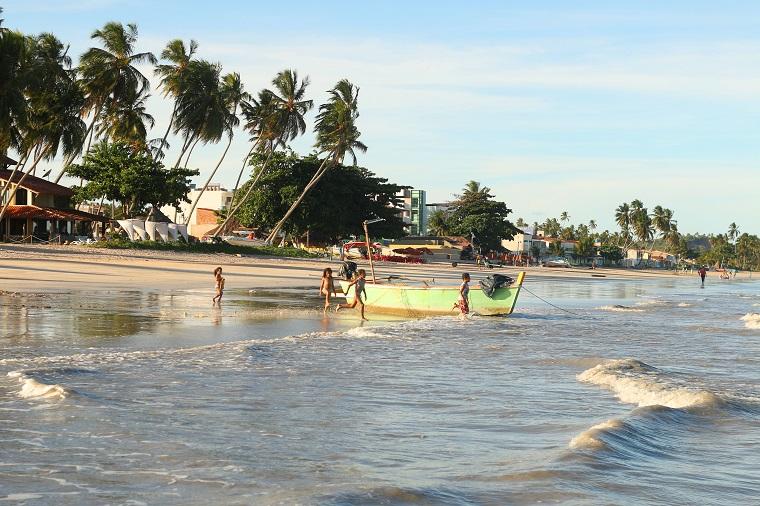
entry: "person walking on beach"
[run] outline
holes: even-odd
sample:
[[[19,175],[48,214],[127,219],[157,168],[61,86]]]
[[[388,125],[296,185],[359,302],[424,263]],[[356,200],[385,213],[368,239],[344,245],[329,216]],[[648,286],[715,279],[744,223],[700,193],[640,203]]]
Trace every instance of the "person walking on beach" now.
[[[220,266],[214,270],[216,295],[212,299],[212,305],[220,305],[223,294],[225,283],[225,279],[222,275],[222,267]]]
[[[365,287],[366,281],[366,273],[364,269],[359,269],[357,272],[357,277],[347,285],[345,292],[347,295],[351,287],[354,286],[355,295],[352,304],[340,304],[336,305],[335,311],[346,308],[355,308],[359,303],[360,307],[362,320],[367,320],[364,313],[365,309],[366,291]],[[364,294],[364,300],[360,297]]]
[[[460,286],[459,294],[459,298],[452,308],[453,309],[459,309],[462,317],[466,316],[469,312],[469,289],[470,275],[467,273],[463,273],[462,278],[463,282]]]
[[[701,287],[704,288],[705,279],[707,271],[706,270],[704,266],[701,266],[699,270],[698,269],[698,273],[701,279]]]
[[[321,281],[320,290],[320,294],[325,296],[324,312],[326,312],[330,305],[331,292],[333,296],[337,296],[336,290],[334,285],[331,268],[324,268]]]

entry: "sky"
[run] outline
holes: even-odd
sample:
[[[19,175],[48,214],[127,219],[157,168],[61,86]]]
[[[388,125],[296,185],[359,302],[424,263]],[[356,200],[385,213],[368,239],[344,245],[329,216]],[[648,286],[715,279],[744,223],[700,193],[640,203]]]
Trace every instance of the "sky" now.
[[[575,224],[595,220],[601,229],[615,230],[614,208],[637,197],[651,209],[658,204],[672,209],[681,232],[725,233],[732,221],[744,232],[760,234],[760,2],[752,1],[499,1],[413,1],[353,2],[292,0],[285,4],[251,1],[0,0],[6,25],[26,33],[53,32],[78,55],[91,46],[90,33],[108,21],[135,22],[139,30],[138,50],[159,53],[171,38],[194,39],[200,44],[198,57],[221,63],[225,72],[239,72],[249,93],[268,87],[276,72],[290,67],[311,78],[309,95],[318,107],[337,80],[347,78],[360,87],[358,126],[369,151],[359,156],[359,164],[396,183],[426,190],[428,203],[451,200],[469,180],[479,180],[529,224],[567,211]],[[248,148],[248,136],[239,130],[215,180],[232,187]],[[162,137],[173,105],[155,88],[147,106],[157,122],[149,137]],[[200,183],[206,179],[226,146],[222,143],[196,148],[190,165],[201,170]],[[311,151],[314,139],[310,131],[291,146],[303,155]],[[166,160],[175,160],[181,142],[175,139]],[[143,71],[157,85],[149,67]]]

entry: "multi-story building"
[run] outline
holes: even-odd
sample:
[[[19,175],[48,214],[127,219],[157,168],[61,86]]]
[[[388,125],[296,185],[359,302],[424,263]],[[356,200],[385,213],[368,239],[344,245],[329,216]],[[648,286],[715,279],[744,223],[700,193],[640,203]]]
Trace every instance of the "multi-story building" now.
[[[425,234],[427,230],[427,218],[428,214],[426,204],[426,194],[425,190],[413,189],[404,189],[398,195],[403,203],[403,207],[398,210],[405,224],[406,231],[412,236],[416,236]]]
[[[204,191],[188,222],[188,234],[199,238],[207,234],[218,226],[217,212],[228,209],[232,202],[233,192],[227,190],[217,183],[211,183]],[[165,206],[161,208],[161,212],[177,223],[185,223],[191,206],[202,190],[192,187],[187,196],[190,203],[182,202],[179,207]]]

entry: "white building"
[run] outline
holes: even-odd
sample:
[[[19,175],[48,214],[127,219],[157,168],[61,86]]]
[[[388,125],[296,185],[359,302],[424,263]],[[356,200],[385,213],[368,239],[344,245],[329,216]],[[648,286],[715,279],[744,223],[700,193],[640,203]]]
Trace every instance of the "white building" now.
[[[398,211],[405,225],[405,229],[410,235],[415,236],[424,235],[427,230],[427,221],[428,213],[426,205],[426,191],[417,189],[404,189],[399,192],[398,196],[402,202],[402,206]]]
[[[512,253],[519,253],[530,254],[533,243],[534,232],[532,227],[518,227],[523,232],[514,234],[513,239],[507,240],[502,240],[501,245]]]
[[[227,190],[217,183],[212,183],[206,188],[190,218],[188,225],[188,234],[200,238],[217,226],[217,212],[226,209],[231,205],[233,192]],[[200,193],[200,189],[191,188],[187,196],[191,203],[181,202],[179,208],[165,206],[161,208],[162,212],[176,223],[186,223],[187,215],[193,203]]]

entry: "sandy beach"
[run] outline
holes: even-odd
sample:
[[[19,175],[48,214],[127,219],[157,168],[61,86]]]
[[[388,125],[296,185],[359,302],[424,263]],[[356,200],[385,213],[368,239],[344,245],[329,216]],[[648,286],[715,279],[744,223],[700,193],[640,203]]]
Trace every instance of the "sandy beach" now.
[[[318,286],[321,270],[328,265],[338,266],[340,261],[323,259],[307,260],[257,256],[244,257],[228,254],[206,254],[137,250],[110,250],[79,246],[55,246],[5,245],[0,248],[0,290],[18,292],[49,290],[123,289],[181,289],[213,287],[212,269],[219,264],[223,267],[228,289],[286,286],[293,287]],[[601,280],[697,276],[689,273],[674,274],[670,271],[601,268],[594,271],[583,268],[522,268],[506,266],[492,272],[515,272],[527,269],[529,277],[549,277],[561,279],[590,278]],[[486,275],[486,270],[479,271],[473,263],[461,263],[454,269],[449,263],[432,263],[421,265],[389,263],[375,263],[377,278],[393,275],[416,280],[431,279],[456,281],[464,271]],[[750,273],[741,272],[736,279],[750,278]],[[710,271],[709,276],[718,281],[718,273]]]

